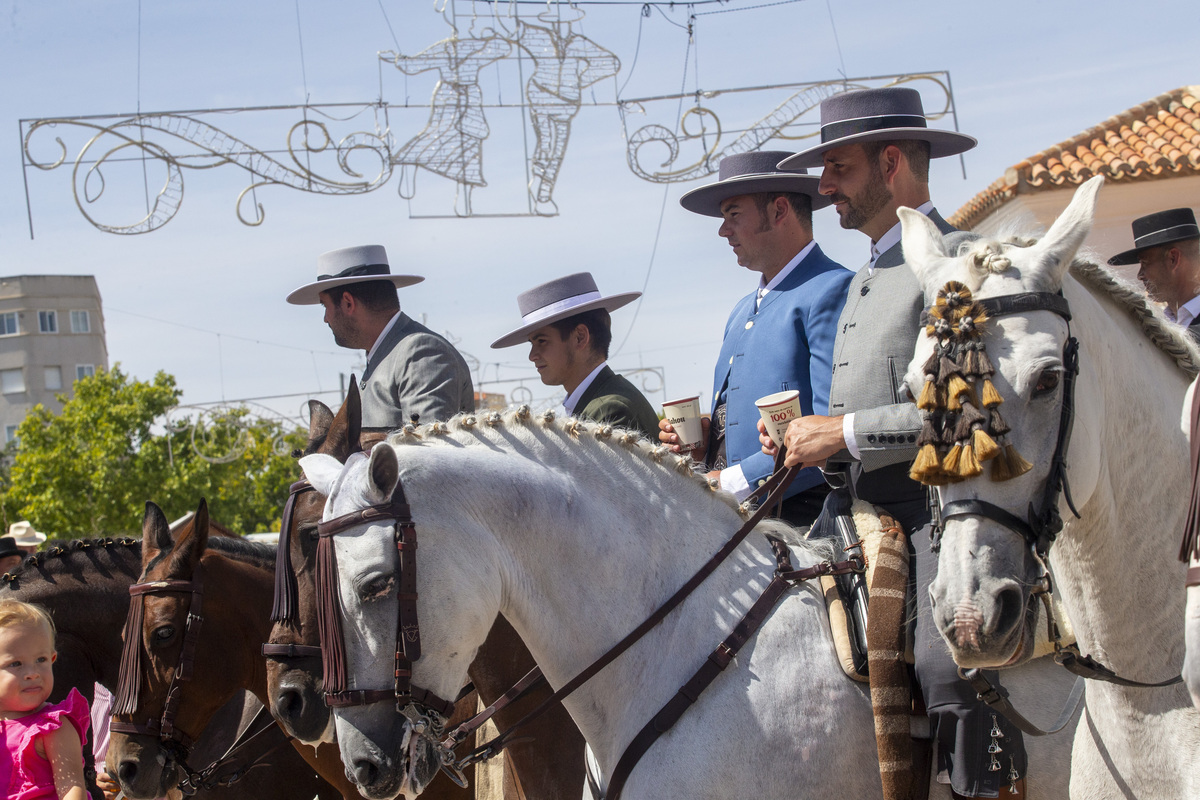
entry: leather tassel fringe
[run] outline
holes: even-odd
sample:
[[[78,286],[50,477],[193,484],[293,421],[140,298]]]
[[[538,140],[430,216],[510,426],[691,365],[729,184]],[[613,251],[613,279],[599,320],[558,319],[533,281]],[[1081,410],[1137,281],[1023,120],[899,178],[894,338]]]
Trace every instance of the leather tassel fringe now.
[[[141,596],[132,598],[123,633],[123,645],[119,668],[118,684],[112,712],[115,715],[132,715],[137,709],[141,678],[140,660],[144,605],[144,600]]]
[[[348,689],[347,664],[341,621],[342,617],[334,545],[331,536],[322,536],[318,542],[316,562],[316,580],[319,638],[321,648],[324,678],[324,692],[329,693],[341,693]]]

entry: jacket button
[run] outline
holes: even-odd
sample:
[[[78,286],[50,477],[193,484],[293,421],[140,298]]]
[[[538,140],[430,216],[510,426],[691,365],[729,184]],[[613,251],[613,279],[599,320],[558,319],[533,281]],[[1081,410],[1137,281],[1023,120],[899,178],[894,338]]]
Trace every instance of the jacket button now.
[[[893,435],[889,435],[887,438],[887,443],[892,444],[896,443],[896,437]]]
[[[870,290],[868,286],[865,285],[861,287],[860,294],[862,296],[866,296]]]
[[[765,485],[766,481],[767,480],[760,479],[758,482],[758,486],[760,487]]]
[[[732,355],[729,360],[729,364],[732,365],[734,361],[734,357]]]
[[[907,437],[907,442],[910,443],[914,443],[916,439],[916,435],[914,434],[909,434]]]
[[[752,320],[751,321],[747,321],[745,324],[745,329],[749,330],[753,327],[754,323]]]
[[[876,440],[876,436],[873,434],[869,434],[867,437],[868,442],[874,443]]]

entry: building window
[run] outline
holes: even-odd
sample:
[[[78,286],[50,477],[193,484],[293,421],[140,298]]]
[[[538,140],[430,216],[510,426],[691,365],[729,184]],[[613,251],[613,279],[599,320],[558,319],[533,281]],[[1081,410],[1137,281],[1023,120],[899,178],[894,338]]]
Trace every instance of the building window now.
[[[5,425],[5,442],[6,444],[14,442],[17,438],[17,430],[19,426],[14,424],[14,425]]]
[[[58,333],[57,316],[57,312],[52,310],[50,311],[38,311],[39,329],[41,333]]]
[[[85,334],[90,332],[90,325],[89,312],[85,310],[71,310],[70,315],[71,333],[83,333]]]
[[[18,316],[16,312],[7,312],[0,315],[0,336],[10,336],[18,334],[19,330],[18,323]]]
[[[49,391],[61,390],[63,388],[62,379],[62,371],[60,366],[48,366],[44,368],[44,375],[45,389]]]
[[[6,394],[24,392],[26,387],[24,381],[22,368],[11,369],[0,370],[0,393]]]
[[[81,380],[85,378],[94,376],[95,372],[95,365],[87,364],[76,365],[76,380]]]

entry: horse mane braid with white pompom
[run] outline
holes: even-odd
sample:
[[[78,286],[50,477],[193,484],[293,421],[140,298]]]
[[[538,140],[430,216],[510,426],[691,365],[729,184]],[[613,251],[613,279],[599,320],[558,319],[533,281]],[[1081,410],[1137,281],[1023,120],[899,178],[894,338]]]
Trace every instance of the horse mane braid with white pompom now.
[[[938,293],[936,301],[923,317],[926,335],[935,340],[933,352],[922,368],[925,380],[917,405],[921,411],[922,429],[917,441],[919,452],[910,470],[910,477],[926,485],[941,485],[980,475],[985,461],[992,461],[990,473],[992,480],[1000,481],[1018,477],[1033,466],[1020,456],[1008,439],[1009,428],[997,409],[1004,402],[991,381],[996,370],[987,355],[983,335],[988,318],[984,307],[973,300],[970,290],[961,282],[949,281]]]

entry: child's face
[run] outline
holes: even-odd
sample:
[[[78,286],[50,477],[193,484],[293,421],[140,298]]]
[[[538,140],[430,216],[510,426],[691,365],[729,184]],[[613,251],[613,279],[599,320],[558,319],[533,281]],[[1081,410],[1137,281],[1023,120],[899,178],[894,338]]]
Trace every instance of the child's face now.
[[[0,630],[0,712],[11,712],[19,715],[36,710],[46,700],[53,688],[52,665],[57,655],[53,648],[50,633],[46,625],[38,623],[20,623]]]

